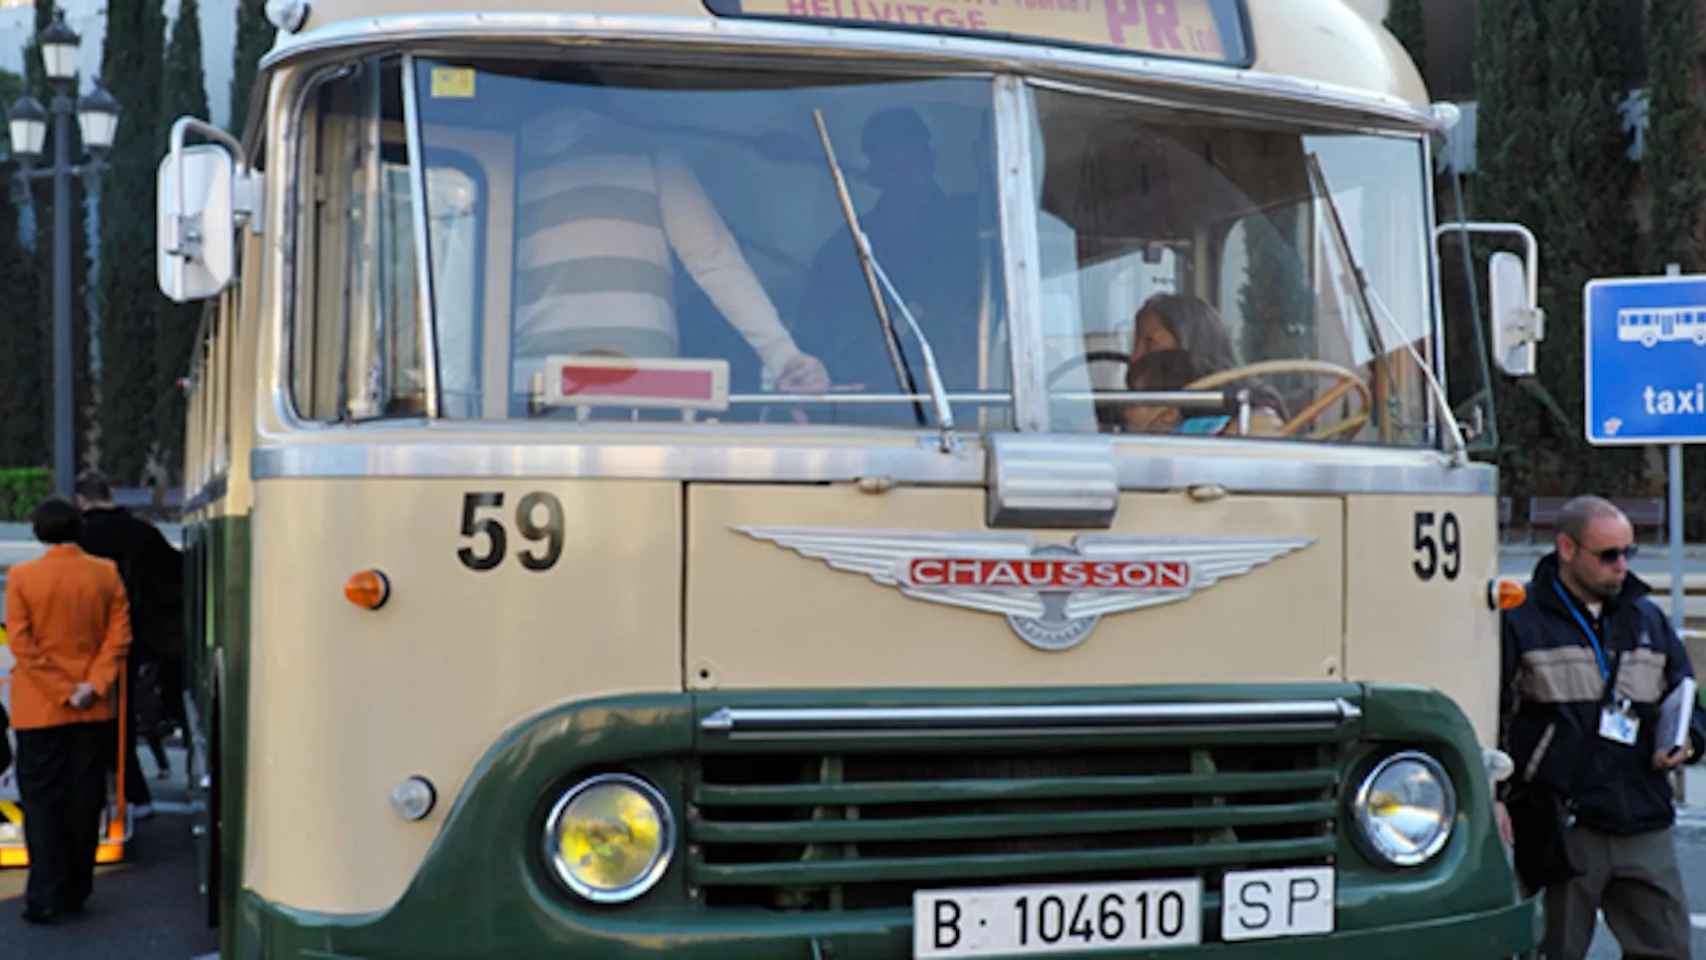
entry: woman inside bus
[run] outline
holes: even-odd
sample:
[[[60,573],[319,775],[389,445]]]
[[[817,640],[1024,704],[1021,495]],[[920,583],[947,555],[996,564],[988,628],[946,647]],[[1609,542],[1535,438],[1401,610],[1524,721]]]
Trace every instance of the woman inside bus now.
[[[1212,306],[1195,297],[1172,294],[1158,294],[1149,298],[1136,312],[1130,363],[1134,365],[1148,353],[1166,350],[1182,350],[1188,353],[1204,375],[1238,366],[1237,355],[1223,321]]]
[[[1210,305],[1195,297],[1159,293],[1145,302],[1136,312],[1133,343],[1126,374],[1126,388],[1131,391],[1181,390],[1206,376],[1239,366],[1237,356],[1223,321]],[[1141,404],[1125,404],[1120,417],[1123,432],[1175,432],[1197,434],[1236,435],[1240,432],[1229,415],[1185,416],[1178,408]],[[1246,381],[1241,385],[1250,392],[1252,411],[1248,433],[1254,435],[1274,435],[1285,420],[1284,402],[1274,390],[1258,382]]]

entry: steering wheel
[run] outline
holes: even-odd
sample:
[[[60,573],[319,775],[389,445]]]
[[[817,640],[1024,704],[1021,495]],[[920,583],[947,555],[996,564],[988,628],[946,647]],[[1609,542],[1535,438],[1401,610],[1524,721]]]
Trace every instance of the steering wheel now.
[[[1331,406],[1353,390],[1358,394],[1362,409],[1359,413],[1307,436],[1311,439],[1325,440],[1353,434],[1368,422],[1372,408],[1372,395],[1367,385],[1355,371],[1326,361],[1302,359],[1278,359],[1256,362],[1212,373],[1186,385],[1187,390],[1210,389],[1248,378],[1280,374],[1300,374],[1333,377],[1339,381],[1332,387],[1281,426],[1277,436],[1292,436],[1319,417]]]
[[[1076,357],[1070,358],[1056,366],[1046,377],[1046,385],[1051,388],[1067,373],[1081,366],[1086,366],[1095,362],[1116,362],[1129,365],[1130,359],[1128,354],[1122,351],[1106,350],[1090,350]]]

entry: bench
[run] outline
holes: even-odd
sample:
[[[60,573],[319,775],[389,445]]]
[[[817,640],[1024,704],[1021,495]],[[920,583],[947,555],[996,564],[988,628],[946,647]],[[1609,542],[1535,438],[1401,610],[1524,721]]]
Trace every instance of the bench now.
[[[1625,513],[1634,529],[1637,541],[1641,540],[1641,533],[1644,528],[1654,530],[1654,543],[1666,543],[1666,499],[1658,497],[1641,498],[1613,499],[1613,503]]]
[[[1558,517],[1563,506],[1571,498],[1561,497],[1537,497],[1529,497],[1528,510],[1528,543],[1536,542],[1536,531],[1549,531],[1556,527]]]
[[[1649,497],[1645,498],[1613,498],[1611,502],[1627,516],[1639,541],[1643,530],[1654,530],[1654,543],[1665,543],[1666,503],[1665,498]],[[1550,530],[1556,527],[1558,517],[1563,506],[1571,498],[1563,497],[1537,497],[1529,498],[1528,517],[1528,540],[1534,544],[1537,530]]]

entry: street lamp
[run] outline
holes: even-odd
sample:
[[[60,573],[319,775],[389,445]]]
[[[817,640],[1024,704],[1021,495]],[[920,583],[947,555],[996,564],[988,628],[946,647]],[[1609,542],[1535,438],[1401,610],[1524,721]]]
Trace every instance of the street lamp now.
[[[74,174],[91,177],[106,168],[102,159],[113,143],[120,112],[119,104],[95,79],[89,95],[75,99],[79,37],[64,21],[62,12],[56,12],[55,19],[38,37],[44,70],[54,92],[48,109],[32,97],[21,97],[8,112],[9,131],[20,180],[52,179],[54,187],[53,330],[53,466],[55,494],[71,497],[75,464],[72,437],[71,211],[70,182]],[[71,119],[75,115],[90,159],[80,165],[71,162]],[[53,158],[51,165],[39,170],[33,167],[43,158],[50,117],[52,126]]]

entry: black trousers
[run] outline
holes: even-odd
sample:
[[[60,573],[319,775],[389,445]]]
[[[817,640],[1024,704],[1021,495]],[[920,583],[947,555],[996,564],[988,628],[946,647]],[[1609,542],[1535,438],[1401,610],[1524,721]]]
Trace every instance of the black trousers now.
[[[92,892],[94,862],[99,839],[99,819],[105,796],[105,754],[112,744],[106,723],[94,722],[16,731],[18,741],[16,762],[17,778],[25,819],[25,837],[30,864],[26,887],[26,906],[36,913],[52,913],[79,908]]]

